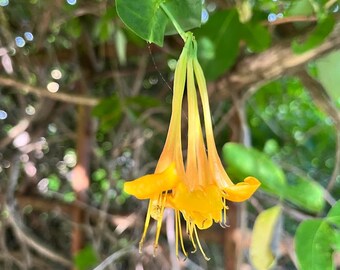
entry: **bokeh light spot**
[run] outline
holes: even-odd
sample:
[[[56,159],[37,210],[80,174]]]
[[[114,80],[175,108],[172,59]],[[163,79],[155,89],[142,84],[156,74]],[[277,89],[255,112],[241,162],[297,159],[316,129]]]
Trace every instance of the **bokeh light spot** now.
[[[32,33],[30,32],[26,32],[25,31],[24,36],[27,41],[33,41],[34,37]]]
[[[48,125],[48,130],[51,134],[55,134],[57,131],[57,126],[54,124],[52,123]]]
[[[67,166],[71,168],[72,168],[76,165],[77,161],[76,154],[73,150],[69,150],[66,154],[63,159]]]
[[[57,80],[62,78],[62,74],[60,70],[58,69],[53,69],[51,72],[51,74],[52,78]]]
[[[277,18],[276,14],[272,13],[271,12],[268,16],[268,21],[271,22],[275,21]]]
[[[48,91],[52,93],[56,93],[59,89],[59,84],[55,82],[51,82],[49,83],[48,83],[47,87]]]
[[[32,105],[28,105],[25,110],[26,114],[29,115],[34,115],[36,111],[34,107]]]
[[[213,3],[208,3],[206,7],[206,8],[208,12],[212,12],[216,10],[217,6],[216,3],[215,3],[211,2]]]
[[[71,5],[75,5],[77,2],[77,0],[67,0],[67,3]]]
[[[174,71],[176,67],[177,63],[177,60],[175,59],[169,59],[167,63],[169,68]]]
[[[43,193],[44,193],[48,192],[48,188],[49,180],[46,178],[44,178],[40,180],[37,185],[39,191]]]
[[[0,0],[0,6],[4,7],[8,5],[9,4],[9,0]]]
[[[24,170],[26,174],[30,177],[34,177],[36,175],[37,171],[37,170],[33,162],[27,162],[24,166]]]
[[[209,14],[207,10],[206,9],[202,9],[201,17],[201,21],[202,23],[206,23],[207,22],[209,18]]]
[[[22,147],[26,145],[30,142],[31,139],[29,133],[25,131],[26,132],[23,132],[19,135],[13,140],[13,145],[17,148],[18,148]]]
[[[21,48],[25,46],[26,42],[25,41],[22,37],[18,36],[15,38],[15,42],[17,46]]]
[[[2,120],[6,119],[8,115],[6,111],[2,110],[0,110],[0,120]]]

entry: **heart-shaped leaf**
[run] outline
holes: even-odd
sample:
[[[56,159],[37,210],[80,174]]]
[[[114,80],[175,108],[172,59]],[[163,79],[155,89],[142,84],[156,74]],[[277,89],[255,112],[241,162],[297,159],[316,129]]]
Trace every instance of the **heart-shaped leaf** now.
[[[172,23],[167,16],[162,7],[163,4],[171,14],[175,21],[181,26],[184,31],[200,26],[201,22],[201,18],[202,4],[201,0],[141,0],[116,0],[116,4],[117,12],[122,21],[136,34],[148,42],[152,42],[162,47],[164,36],[166,33],[170,34],[175,33]]]

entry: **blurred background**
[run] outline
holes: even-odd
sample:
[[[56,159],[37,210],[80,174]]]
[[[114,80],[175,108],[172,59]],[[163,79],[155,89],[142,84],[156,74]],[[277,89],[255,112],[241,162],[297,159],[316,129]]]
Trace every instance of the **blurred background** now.
[[[324,217],[340,195],[340,89],[340,37],[338,1],[228,0],[204,0],[201,18],[202,26],[193,30],[199,45],[199,56],[207,78],[217,147],[231,177],[236,183],[248,175],[255,175],[262,183],[261,189],[247,203],[229,204],[228,219],[229,228],[223,228],[217,224],[199,234],[203,247],[211,260],[207,262],[199,252],[177,259],[174,250],[174,220],[172,211],[166,211],[157,257],[152,257],[155,227],[152,223],[142,254],[138,254],[138,242],[142,233],[147,202],[138,200],[122,192],[123,182],[153,172],[165,140],[171,111],[173,73],[183,45],[180,35],[166,36],[162,47],[146,42],[125,26],[117,14],[114,0],[58,0],[54,1],[32,0],[0,0],[0,269],[113,269],[270,269],[260,265],[265,258],[277,269],[298,269],[294,242],[298,227],[303,221]],[[257,220],[264,222],[255,231],[254,223],[259,214],[274,206],[280,207],[279,213]],[[251,240],[252,234],[263,241],[258,248]],[[251,250],[265,249],[258,258]],[[306,240],[311,232],[307,230],[299,237]],[[339,258],[331,252],[335,265],[339,265]]]

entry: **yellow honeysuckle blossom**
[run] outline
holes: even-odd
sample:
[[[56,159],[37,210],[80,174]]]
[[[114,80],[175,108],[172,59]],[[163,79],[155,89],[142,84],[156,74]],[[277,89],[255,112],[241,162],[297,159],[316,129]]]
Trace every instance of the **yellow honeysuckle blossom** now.
[[[175,214],[176,254],[178,257],[178,250],[179,244],[185,256],[187,255],[184,245],[181,222],[181,213],[186,223],[186,229],[195,251],[197,246],[208,261],[209,258],[205,255],[199,240],[197,229],[201,230],[209,228],[215,222],[224,225],[226,221],[227,206],[226,201],[240,202],[248,199],[256,190],[260,186],[260,182],[254,177],[248,177],[242,182],[235,185],[225,171],[217,151],[214,138],[206,83],[202,69],[197,59],[197,45],[191,33],[187,33],[187,39],[175,70],[172,111],[166,142],[156,167],[154,174],[145,175],[133,181],[124,183],[124,191],[140,199],[150,199],[140,246],[141,250],[151,218],[156,219],[157,227],[154,243],[154,252],[156,252],[165,207],[174,208]],[[186,83],[188,106],[188,136],[186,164],[184,167],[181,137],[182,105]],[[203,110],[204,132],[202,130],[196,85],[197,84]],[[206,138],[204,141],[203,132]]]
[[[165,205],[167,202],[167,198],[168,192],[172,191],[183,179],[185,176],[185,172],[182,153],[181,133],[182,103],[186,77],[185,77],[189,46],[190,43],[187,43],[182,52],[175,70],[172,108],[172,112],[166,141],[164,147],[157,164],[154,174],[146,175],[135,180],[124,184],[124,191],[140,199],[150,199],[142,238],[140,242],[140,252],[144,242],[151,217],[157,221],[157,229],[154,244],[154,252],[156,252]]]

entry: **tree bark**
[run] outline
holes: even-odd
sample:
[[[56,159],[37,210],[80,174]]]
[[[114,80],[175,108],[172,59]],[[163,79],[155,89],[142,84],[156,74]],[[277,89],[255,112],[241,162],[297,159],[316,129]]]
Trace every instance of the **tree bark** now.
[[[80,105],[78,109],[77,118],[77,140],[76,149],[77,163],[75,167],[72,172],[72,176],[71,183],[74,190],[76,194],[76,199],[81,202],[86,203],[87,201],[87,191],[89,187],[90,182],[89,178],[90,158],[91,153],[92,131],[92,126],[90,109],[89,107]],[[72,217],[74,224],[72,235],[72,241],[71,252],[74,257],[83,247],[84,239],[83,232],[81,228],[78,224],[82,224],[84,217],[84,212],[77,208],[73,209]],[[81,81],[77,81],[77,87],[78,91],[82,94],[86,94],[86,88]],[[77,270],[77,268],[75,267],[72,269]]]
[[[247,56],[240,60],[232,70],[224,76],[219,79],[217,83],[217,90],[215,94],[219,99],[229,97],[231,93],[245,90],[251,87],[259,87],[262,85],[283,75],[292,74],[303,67],[306,63],[322,56],[336,49],[340,49],[340,24],[337,24],[333,31],[321,45],[302,54],[295,54],[291,48],[291,40],[282,42],[263,52],[263,53]]]

